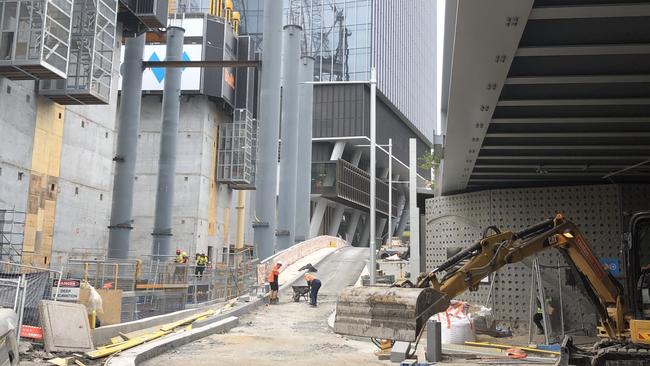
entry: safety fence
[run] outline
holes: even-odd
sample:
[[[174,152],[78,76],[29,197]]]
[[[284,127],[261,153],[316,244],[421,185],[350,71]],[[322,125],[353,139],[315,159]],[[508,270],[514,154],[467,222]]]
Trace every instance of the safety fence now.
[[[256,266],[258,262],[251,247],[231,252],[218,253],[213,260],[203,267],[192,263],[174,263],[174,256],[164,257],[142,257],[138,259],[126,260],[87,259],[69,259],[52,265],[61,268],[64,279],[77,279],[86,282],[97,289],[103,297],[111,296],[109,308],[119,309],[119,316],[108,314],[104,317],[114,319],[106,322],[102,319],[102,324],[111,324],[121,321],[130,321],[163,314],[185,309],[189,305],[196,305],[207,302],[225,301],[244,294],[256,293]],[[119,296],[114,295],[113,290],[120,290]],[[119,300],[119,306],[113,303]]]
[[[40,300],[57,300],[59,289],[59,283],[62,275],[60,271],[1,261],[0,262],[0,306],[4,308],[10,308],[14,310],[18,316],[19,321],[17,334],[19,334],[23,325],[36,326],[40,326],[39,310],[38,308]]]

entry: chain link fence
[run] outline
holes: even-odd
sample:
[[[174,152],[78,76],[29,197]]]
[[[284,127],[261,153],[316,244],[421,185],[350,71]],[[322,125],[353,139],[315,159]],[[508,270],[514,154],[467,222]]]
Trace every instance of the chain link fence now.
[[[18,316],[19,322],[18,335],[20,332],[22,325],[41,326],[38,307],[41,300],[56,300],[58,295],[58,283],[62,276],[60,271],[0,261],[0,306],[13,309]]]

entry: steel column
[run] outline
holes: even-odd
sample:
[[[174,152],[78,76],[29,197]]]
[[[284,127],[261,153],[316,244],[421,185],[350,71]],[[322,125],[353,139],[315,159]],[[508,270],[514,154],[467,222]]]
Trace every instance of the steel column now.
[[[314,57],[302,56],[300,66],[300,77],[301,83],[299,87],[300,92],[299,103],[300,107],[298,134],[298,154],[296,186],[296,204],[295,241],[298,242],[308,239],[309,235],[310,204],[311,182],[312,131],[313,121],[313,84],[307,83],[313,80],[314,64]]]
[[[419,229],[419,210],[417,206],[417,144],[416,139],[411,138],[409,141],[409,197],[410,229],[410,260],[411,274],[412,278],[417,278],[420,272],[420,252]]]
[[[283,55],[283,81],[281,130],[282,140],[280,154],[279,196],[278,203],[276,239],[277,251],[289,248],[295,243],[296,189],[299,116],[299,97],[300,43],[302,28],[297,25],[285,25],[284,30]]]
[[[374,65],[371,69],[370,90],[370,211],[369,215],[370,225],[369,229],[371,234],[369,245],[370,249],[370,274],[369,279],[370,285],[374,285],[376,281],[375,263],[376,261],[376,220],[375,222],[376,215],[376,90],[377,86],[376,71]]]
[[[264,0],[263,29],[264,49],[262,56],[263,67],[262,68],[260,88],[260,104],[258,118],[258,146],[256,180],[256,201],[255,216],[258,220],[254,225],[254,242],[257,248],[257,254],[260,259],[265,259],[273,254],[275,235],[276,211],[277,175],[278,166],[277,161],[279,130],[280,102],[282,34],[283,14],[283,2],[275,0]]]
[[[152,253],[156,259],[161,259],[168,255],[172,254],[170,246],[172,234],[172,216],[174,197],[174,185],[176,169],[177,139],[180,108],[181,74],[183,69],[175,68],[166,68],[162,105],[162,120],[160,136],[160,149],[155,209],[154,226],[152,234],[153,240]],[[179,27],[167,27],[166,60],[174,61],[182,59],[184,35],[185,30]]]
[[[123,72],[122,90],[120,100],[120,108],[118,116],[118,132],[115,162],[116,162],[113,189],[111,214],[109,230],[108,258],[127,258],[129,254],[129,241],[132,228],[132,213],[138,133],[140,122],[142,82],[142,74],[143,70],[142,63],[145,39],[145,34],[126,39]]]

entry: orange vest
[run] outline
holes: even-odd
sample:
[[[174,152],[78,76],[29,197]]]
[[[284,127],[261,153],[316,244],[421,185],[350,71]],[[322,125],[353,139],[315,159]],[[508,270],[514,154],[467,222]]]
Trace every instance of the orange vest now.
[[[276,264],[274,266],[267,276],[267,280],[270,284],[271,283],[275,282],[275,276],[280,274],[279,269]]]

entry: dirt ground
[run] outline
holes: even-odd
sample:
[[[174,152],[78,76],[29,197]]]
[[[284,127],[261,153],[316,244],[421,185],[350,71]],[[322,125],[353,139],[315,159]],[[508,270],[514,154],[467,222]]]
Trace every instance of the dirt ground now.
[[[292,289],[282,292],[279,305],[267,306],[240,318],[240,325],[226,334],[214,335],[190,344],[148,361],[143,364],[147,366],[204,365],[308,365],[312,366],[339,365],[391,365],[389,361],[379,361],[374,354],[375,346],[367,340],[352,340],[334,334],[327,324],[327,318],[333,312],[338,290],[344,287],[355,283],[365,264],[368,249],[360,248],[348,248],[331,255],[318,266],[317,276],[323,283],[318,299],[319,304],[318,308],[312,308],[304,301],[296,303],[291,300]],[[297,283],[303,285],[304,280]]]

